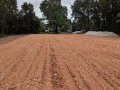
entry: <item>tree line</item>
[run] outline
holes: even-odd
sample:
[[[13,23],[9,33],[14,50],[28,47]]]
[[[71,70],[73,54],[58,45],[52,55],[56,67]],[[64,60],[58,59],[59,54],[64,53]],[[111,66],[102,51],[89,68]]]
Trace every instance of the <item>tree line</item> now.
[[[74,18],[74,20],[72,24],[73,30],[73,31],[77,30],[81,30],[83,29],[87,31],[91,30],[98,31],[110,31],[120,34],[120,0],[76,0],[72,6],[71,5],[72,11],[72,15]]]
[[[40,31],[44,31],[47,29],[55,33],[58,33],[59,31],[64,32],[68,32],[69,30],[76,31],[85,30],[86,32],[91,30],[98,31],[111,31],[120,34],[120,0],[75,0],[73,5],[71,6],[72,12],[73,21],[67,17],[68,15],[68,10],[66,6],[62,6],[61,4],[61,0],[43,0],[41,4],[40,5],[40,9],[43,14],[44,18],[38,18],[35,14],[34,10],[34,6],[30,3],[25,2],[21,7],[21,10],[18,10],[17,4],[17,0],[0,0],[0,33],[2,36],[12,34],[24,34],[39,33]],[[43,19],[47,20],[47,24],[45,24],[43,23]]]
[[[34,10],[34,6],[30,3],[24,2],[22,6],[21,5],[21,10],[18,10],[17,4],[17,0],[0,0],[0,33],[3,37],[4,35],[17,34],[25,34],[38,33],[46,30],[47,29],[51,30],[52,32],[57,33],[60,31],[64,31],[68,30],[69,27],[70,29],[71,20],[67,19],[67,7],[61,5],[61,0],[44,0],[40,5],[40,10],[42,11],[46,21],[47,19],[48,21],[49,22],[45,25],[43,22],[43,18],[38,18],[35,14]]]
[[[61,4],[61,0],[46,0],[42,1],[42,3],[40,4],[40,8],[43,13],[43,14],[48,21],[48,26],[50,30],[53,30],[53,32],[58,33],[60,31],[65,32],[69,30],[71,25],[71,20],[67,18],[68,13],[67,12],[68,10],[66,6],[62,6]]]
[[[0,0],[0,33],[3,37],[4,35],[17,34],[23,34],[38,33],[41,31],[39,30],[44,30],[45,28],[45,26],[41,19],[38,18],[35,14],[34,10],[34,6],[31,4],[26,2],[21,6],[21,10],[18,10],[17,5],[17,1],[15,0]]]

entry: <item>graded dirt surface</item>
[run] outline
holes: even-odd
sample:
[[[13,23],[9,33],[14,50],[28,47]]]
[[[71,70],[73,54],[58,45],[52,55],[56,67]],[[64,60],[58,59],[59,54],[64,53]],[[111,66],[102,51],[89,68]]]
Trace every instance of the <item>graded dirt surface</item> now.
[[[12,41],[20,38],[26,36],[24,35],[12,35],[14,36],[9,36],[2,38],[0,38],[0,45],[2,45],[6,43],[8,43]]]
[[[64,35],[29,35],[12,41],[4,44],[0,46],[0,90],[120,90],[120,37],[99,37],[95,36],[77,35],[66,35],[62,34]]]

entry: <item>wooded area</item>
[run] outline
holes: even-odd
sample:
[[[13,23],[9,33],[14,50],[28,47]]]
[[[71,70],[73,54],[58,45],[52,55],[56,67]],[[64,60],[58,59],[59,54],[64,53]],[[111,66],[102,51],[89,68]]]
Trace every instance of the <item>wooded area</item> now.
[[[44,24],[41,19],[38,18],[35,14],[34,10],[34,6],[31,4],[26,2],[22,4],[24,5],[21,6],[22,9],[19,11],[17,7],[17,1],[15,0],[1,0],[0,3],[0,34],[1,32],[2,36],[12,34],[23,34],[38,33],[44,29]]]
[[[48,21],[48,27],[54,31],[56,33],[58,33],[58,31],[63,31],[63,32],[68,30],[69,29],[70,29],[71,24],[71,20],[69,19],[67,19],[68,11],[67,13],[68,10],[66,6],[62,6],[61,4],[61,0],[45,0],[41,3],[40,7],[41,11],[45,14],[44,15]]]
[[[73,29],[74,31],[77,30],[85,29],[87,31],[91,30],[98,31],[110,31],[120,34],[120,0],[76,0],[72,6],[72,10],[73,12],[72,14],[75,19],[73,22]]]
[[[45,25],[43,22],[43,18],[38,18],[35,14],[34,10],[34,6],[31,4],[26,2],[20,7],[23,9],[19,10],[18,11],[17,2],[16,0],[0,0],[0,33],[2,36],[12,34],[23,34],[38,33],[46,30],[47,29],[51,30],[53,32],[58,33],[59,31],[64,32],[68,32],[68,30],[72,29],[72,31],[79,31],[84,29],[86,31],[94,30],[95,31],[110,31],[120,34],[120,0],[76,0],[72,6],[71,5],[72,13],[72,17],[75,19],[73,20],[67,18],[68,12],[68,10],[66,6],[62,6],[61,4],[61,0],[44,0],[40,5],[40,9],[42,12],[46,20],[48,20],[48,23]]]

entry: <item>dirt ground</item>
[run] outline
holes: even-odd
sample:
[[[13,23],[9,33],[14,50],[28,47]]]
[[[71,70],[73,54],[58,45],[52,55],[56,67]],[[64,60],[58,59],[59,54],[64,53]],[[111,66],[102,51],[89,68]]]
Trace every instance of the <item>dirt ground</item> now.
[[[120,90],[120,37],[99,37],[95,36],[75,35],[49,35],[45,34],[47,35],[30,35],[23,37],[20,38],[7,43],[3,44],[0,45],[0,90]]]
[[[24,35],[15,35],[11,36],[7,36],[3,38],[0,38],[0,45],[2,45],[6,43],[8,43],[12,41],[20,38],[26,36]]]

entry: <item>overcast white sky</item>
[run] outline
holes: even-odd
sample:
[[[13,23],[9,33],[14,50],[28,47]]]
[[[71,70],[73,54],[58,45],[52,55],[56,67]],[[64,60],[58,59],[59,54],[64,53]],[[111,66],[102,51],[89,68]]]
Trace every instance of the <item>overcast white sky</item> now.
[[[20,8],[21,10],[21,4],[22,6],[23,2],[29,2],[33,4],[34,6],[35,12],[37,16],[41,18],[42,16],[42,15],[39,8],[40,7],[40,3],[44,0],[17,0],[19,10]],[[71,12],[72,14],[71,8],[70,8],[72,4],[73,4],[75,0],[62,0],[62,4],[63,6],[67,6],[68,10],[68,18],[71,18]]]

